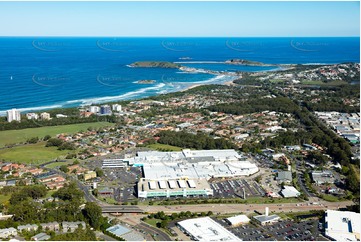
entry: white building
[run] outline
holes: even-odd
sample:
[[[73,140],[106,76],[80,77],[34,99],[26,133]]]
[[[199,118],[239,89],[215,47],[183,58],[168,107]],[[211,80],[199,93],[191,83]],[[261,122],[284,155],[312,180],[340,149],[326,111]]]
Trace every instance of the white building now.
[[[56,118],[65,118],[69,116],[61,114],[56,114]]]
[[[295,188],[292,186],[284,186],[284,189],[281,190],[281,193],[283,197],[288,198],[292,197],[296,197],[300,196],[301,193]]]
[[[40,114],[40,118],[43,120],[49,120],[50,118],[50,114],[46,112],[44,112]]]
[[[0,238],[10,238],[8,237],[13,236],[17,235],[17,230],[15,228],[11,227],[10,228],[0,229]]]
[[[36,231],[38,229],[38,225],[34,224],[28,224],[24,225],[19,225],[17,228],[17,230],[21,231],[20,232],[24,230],[27,231]]]
[[[239,225],[246,224],[250,222],[250,219],[245,215],[238,215],[236,216],[230,217],[225,219],[226,222],[230,225],[234,227]]]
[[[278,215],[269,215],[269,209],[267,206],[265,209],[265,214],[263,215],[258,215],[253,217],[253,219],[257,222],[262,225],[271,224],[278,222],[280,218]]]
[[[249,137],[249,134],[247,133],[243,134],[240,134],[234,137],[235,140],[243,140]]]
[[[198,218],[185,220],[177,223],[181,231],[190,236],[192,240],[199,241],[243,241],[221,225],[209,217],[201,217],[203,218]]]
[[[96,106],[90,106],[89,109],[90,112],[95,113],[99,113],[100,111],[100,107]]]
[[[45,241],[50,239],[51,237],[45,233],[40,233],[38,234],[37,234],[31,237],[31,240],[36,241]]]
[[[272,126],[270,127],[265,129],[268,131],[274,132],[276,131],[283,130],[281,131],[285,131],[288,129],[283,128],[280,126]]]
[[[186,180],[180,180],[182,179],[174,180],[149,180],[141,178],[137,185],[137,193],[139,198],[154,198],[175,197],[202,196],[204,197],[213,196],[213,191],[210,186],[206,179]]]
[[[26,116],[28,120],[34,119],[37,120],[39,116],[38,114],[34,113],[27,113]]]
[[[86,229],[86,225],[85,222],[81,221],[76,221],[78,222],[62,222],[62,225],[63,233],[72,232],[74,232],[77,228],[81,227],[82,229]]]
[[[19,111],[16,109],[10,109],[12,110],[7,110],[7,121],[9,122],[16,121],[20,122],[21,120],[21,118],[20,111]]]
[[[329,238],[336,241],[355,241],[360,240],[360,234],[361,228],[360,224],[361,218],[360,213],[358,213],[347,211],[343,211],[327,210],[325,214],[325,235]]]
[[[193,150],[185,149],[178,152],[162,152],[154,151],[138,152],[136,157],[123,160],[130,165],[142,166],[143,168],[145,178],[155,180],[161,180],[185,178],[196,178],[194,179],[205,178],[208,180],[213,177],[216,178],[227,178],[239,176],[246,176],[254,174],[259,170],[257,166],[238,153],[234,150]]]
[[[113,104],[112,106],[112,110],[117,112],[121,112],[122,110],[122,106],[118,104]]]
[[[127,163],[125,162],[121,159],[104,159],[102,165],[102,169],[107,168],[125,168],[127,167]]]

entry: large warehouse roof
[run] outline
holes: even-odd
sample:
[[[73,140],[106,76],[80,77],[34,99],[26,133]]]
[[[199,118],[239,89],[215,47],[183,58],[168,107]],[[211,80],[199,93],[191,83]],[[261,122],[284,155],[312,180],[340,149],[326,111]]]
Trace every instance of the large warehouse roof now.
[[[143,166],[144,176],[145,178],[155,180],[173,179],[186,178],[204,178],[209,179],[213,177],[224,177],[245,176],[253,174],[259,170],[257,166],[244,158],[234,150],[184,150],[177,152],[164,152],[152,151],[138,152],[136,157],[127,160],[131,164]]]
[[[142,198],[153,197],[167,197],[178,196],[201,195],[213,195],[213,191],[208,183],[206,179],[184,180],[167,180],[169,181],[160,180],[157,182],[143,178],[138,181],[137,187],[138,197],[144,197]]]
[[[347,211],[343,211],[327,210],[325,216],[325,234],[330,238],[337,241],[353,241],[360,240],[360,232],[361,228],[360,223],[361,218],[360,213],[351,212]]]
[[[185,220],[178,223],[182,230],[191,236],[192,240],[203,241],[243,241],[218,223],[213,220],[209,217],[204,217],[202,218],[198,218]]]
[[[284,186],[284,188],[281,192],[283,196],[287,198],[290,197],[296,197],[300,196],[300,192],[295,188],[292,186]]]

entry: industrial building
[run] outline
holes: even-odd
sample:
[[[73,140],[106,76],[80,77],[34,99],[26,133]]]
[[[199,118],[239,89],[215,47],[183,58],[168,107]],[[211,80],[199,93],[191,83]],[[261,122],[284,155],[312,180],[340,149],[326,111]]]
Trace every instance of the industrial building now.
[[[330,184],[334,183],[335,179],[333,175],[332,171],[326,170],[322,171],[314,171],[311,173],[313,181],[318,185],[321,185],[325,183],[330,183]]]
[[[278,215],[269,215],[269,209],[267,206],[265,209],[265,214],[263,215],[258,215],[253,217],[254,221],[262,225],[272,224],[278,222],[280,218]]]
[[[178,152],[166,152],[150,151],[138,152],[136,157],[127,159],[123,159],[123,162],[135,166],[142,166],[143,168],[145,179],[160,180],[188,178],[192,178],[197,179],[202,178],[209,179],[213,177],[216,178],[222,178],[251,175],[259,171],[257,166],[238,153],[234,150],[193,150],[185,149]]]
[[[301,194],[297,189],[292,186],[284,186],[282,190],[281,191],[282,196],[286,198],[295,197],[297,197],[301,195]]]
[[[361,218],[360,213],[358,213],[347,211],[343,211],[327,210],[325,214],[325,235],[329,238],[336,241],[355,241],[360,240],[360,233],[361,229],[360,222]]]
[[[246,224],[250,222],[250,219],[245,215],[238,215],[236,216],[230,217],[225,219],[226,222],[233,227],[240,226],[238,225]]]
[[[139,198],[149,198],[172,197],[177,197],[200,196],[213,196],[213,191],[208,183],[206,179],[199,179],[185,180],[181,179],[167,180],[152,180],[141,178],[137,185],[137,192]]]
[[[209,217],[201,217],[203,218],[198,218],[185,220],[177,223],[177,225],[181,231],[190,236],[192,240],[199,241],[243,241],[221,225]]]
[[[279,171],[277,174],[277,175],[276,179],[278,183],[288,183],[292,182],[292,172],[290,171]]]

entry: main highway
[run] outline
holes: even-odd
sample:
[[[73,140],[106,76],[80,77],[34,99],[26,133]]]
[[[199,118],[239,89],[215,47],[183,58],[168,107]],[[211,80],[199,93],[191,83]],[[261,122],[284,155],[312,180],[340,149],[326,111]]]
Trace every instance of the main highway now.
[[[318,203],[315,202],[311,203],[304,202],[296,203],[289,203],[275,204],[271,203],[267,204],[209,204],[187,205],[158,206],[151,206],[141,205],[137,206],[119,205],[100,205],[102,209],[103,213],[144,213],[142,212],[151,213],[156,213],[163,210],[166,214],[177,213],[184,211],[197,212],[206,212],[211,211],[214,213],[224,214],[231,213],[252,213],[256,211],[263,213],[265,209],[265,207],[269,207],[269,212],[295,212],[315,210],[339,209],[353,204],[353,201],[346,201],[334,203],[322,201]]]
[[[159,211],[163,211],[168,214],[174,213],[178,213],[182,211],[199,212],[206,212],[211,211],[214,213],[224,214],[231,213],[252,213],[256,211],[264,213],[265,207],[269,207],[269,212],[294,212],[316,210],[339,209],[353,204],[353,201],[346,201],[334,203],[322,201],[318,203],[311,203],[303,202],[297,203],[267,204],[212,204],[192,205],[188,205],[156,206],[137,206],[145,212],[150,213],[155,213]]]

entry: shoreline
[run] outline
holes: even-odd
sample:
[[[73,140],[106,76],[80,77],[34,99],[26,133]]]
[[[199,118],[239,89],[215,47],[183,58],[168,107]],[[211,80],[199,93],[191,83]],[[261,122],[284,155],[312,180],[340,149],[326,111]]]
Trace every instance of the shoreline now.
[[[49,110],[59,109],[80,108],[83,106],[96,105],[102,105],[106,104],[132,100],[139,100],[154,97],[159,95],[172,93],[179,92],[184,92],[202,85],[216,84],[229,86],[233,86],[237,85],[233,81],[236,79],[241,78],[241,76],[232,75],[228,75],[225,73],[221,73],[213,71],[205,70],[204,71],[209,74],[212,74],[217,77],[224,76],[232,77],[236,77],[234,79],[229,81],[218,82],[214,81],[216,83],[206,82],[212,79],[203,81],[205,83],[195,83],[183,88],[179,90],[175,90],[167,91],[163,93],[151,93],[148,95],[143,96],[125,97],[126,96],[132,95],[136,92],[143,93],[143,89],[133,91],[117,96],[111,96],[99,97],[87,98],[83,100],[73,100],[63,101],[60,103],[51,104],[42,106],[30,107],[25,107],[15,108],[23,114],[34,112],[43,112]],[[282,71],[292,69],[295,64],[279,64],[278,68],[269,70],[258,71],[261,72]],[[7,113],[6,112],[14,107],[4,110],[0,110],[0,117],[6,117]],[[312,63],[314,65],[328,65],[330,64],[316,63]],[[94,99],[94,102],[85,100],[87,99],[89,100]],[[301,64],[304,65],[310,65],[311,63]],[[187,71],[188,69],[186,68],[181,71]],[[150,87],[150,89],[155,89],[156,87]],[[112,98],[114,100],[108,100]]]
[[[205,85],[207,84],[196,84],[192,85],[184,89],[179,91],[180,92],[184,92],[197,87],[200,86]]]
[[[15,108],[18,110],[23,114],[35,112],[36,113],[45,112],[50,110],[59,109],[80,108],[83,106],[98,105],[103,105],[117,102],[126,101],[139,100],[153,97],[165,94],[168,94],[178,92],[185,92],[196,87],[204,85],[210,85],[213,83],[208,83],[206,79],[205,83],[201,83],[191,84],[191,85],[180,90],[166,92],[161,94],[150,95],[142,97],[137,97],[121,99],[105,102],[99,101],[101,102],[95,102],[91,104],[85,104],[65,106],[65,107],[60,104],[51,104],[47,105],[51,108],[44,107],[43,109],[41,106],[37,107],[23,108]],[[221,83],[217,83],[215,84],[224,85],[235,85],[232,79],[231,81],[226,81]],[[0,113],[0,117],[6,117],[7,115],[7,110],[1,110]],[[63,103],[67,103],[70,104],[74,101],[73,100],[69,100],[67,101],[63,101]],[[216,75],[216,77],[219,76],[223,76],[221,75]],[[98,98],[105,98],[103,97],[95,97]]]

